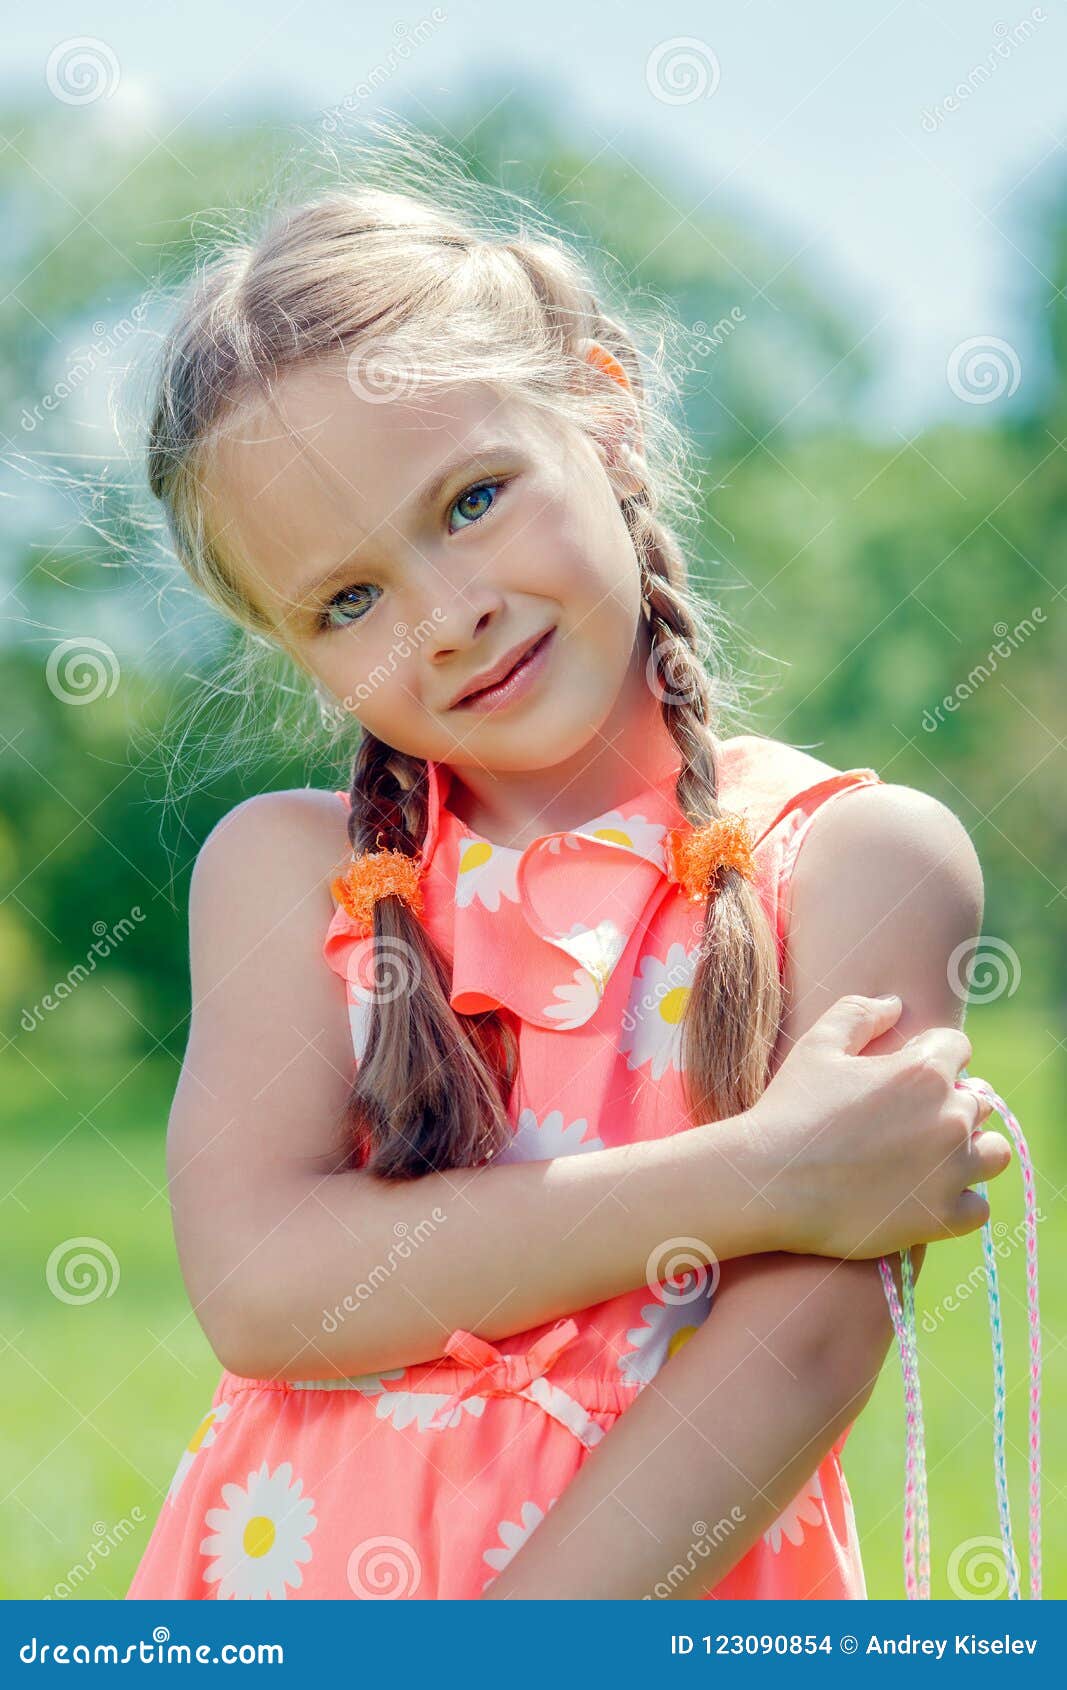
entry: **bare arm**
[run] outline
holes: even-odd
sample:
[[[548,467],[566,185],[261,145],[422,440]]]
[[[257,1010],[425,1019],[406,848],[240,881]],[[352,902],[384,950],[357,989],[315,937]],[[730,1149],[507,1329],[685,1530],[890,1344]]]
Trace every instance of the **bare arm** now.
[[[168,1128],[168,1168],[180,1262],[195,1311],[223,1365],[242,1375],[316,1379],[364,1373],[437,1357],[452,1329],[463,1326],[495,1340],[644,1284],[649,1256],[679,1230],[706,1239],[723,1260],[765,1248],[761,1227],[782,1222],[769,1203],[747,1203],[762,1166],[740,1119],[670,1137],[557,1160],[432,1174],[413,1182],[382,1182],[358,1171],[336,1171],[330,1151],[350,1088],[353,1062],[343,982],[326,967],[320,948],[333,910],[328,880],[347,850],[342,808],[330,794],[294,790],[247,800],[224,818],[200,851],[190,892],[192,1026]]]
[[[487,1598],[639,1598],[667,1582],[672,1598],[698,1597],[723,1579],[787,1505],[868,1398],[893,1335],[876,1262],[769,1254],[727,1265],[708,1321],[664,1366],[597,1448],[524,1547],[486,1592]],[[897,1026],[867,1047],[867,1053],[891,1050],[928,1026],[960,1026],[963,1006],[949,984],[947,961],[956,945],[980,932],[983,898],[980,868],[968,835],[949,809],[913,789],[884,786],[851,793],[816,818],[795,869],[787,983],[790,995],[778,1057],[842,994],[899,991],[905,1007]],[[755,1404],[773,1404],[773,1413],[753,1413]]]

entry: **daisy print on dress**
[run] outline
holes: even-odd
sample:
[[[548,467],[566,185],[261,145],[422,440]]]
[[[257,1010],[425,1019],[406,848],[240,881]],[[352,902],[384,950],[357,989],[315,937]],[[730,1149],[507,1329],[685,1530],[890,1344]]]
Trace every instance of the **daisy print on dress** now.
[[[541,1011],[544,1016],[557,1022],[560,1030],[571,1030],[585,1024],[595,1012],[602,998],[596,982],[584,967],[573,971],[570,981],[553,987],[553,994],[560,1002],[545,1005]]]
[[[642,1325],[627,1331],[626,1337],[632,1348],[618,1358],[617,1365],[627,1383],[643,1387],[699,1328],[711,1310],[715,1276],[705,1268],[694,1267],[675,1277],[679,1283],[666,1282],[660,1286],[657,1300],[641,1306]]]
[[[302,1497],[303,1480],[294,1480],[291,1463],[284,1463],[271,1473],[265,1460],[257,1471],[249,1472],[246,1486],[228,1482],[221,1488],[225,1506],[208,1510],[204,1522],[213,1532],[200,1543],[200,1553],[214,1558],[202,1574],[206,1583],[216,1583],[218,1599],[287,1599],[288,1587],[298,1588],[304,1583],[300,1565],[311,1561],[312,1551],[308,1539],[317,1525],[312,1499]]]
[[[462,908],[478,902],[493,913],[499,909],[502,897],[517,903],[516,869],[522,853],[513,848],[496,846],[487,841],[475,838],[463,842],[460,847],[455,889],[456,906]]]
[[[483,1559],[494,1571],[494,1576],[504,1569],[528,1540],[537,1526],[541,1524],[547,1513],[557,1499],[553,1497],[543,1511],[534,1501],[525,1501],[520,1508],[518,1521],[504,1520],[498,1526],[499,1545],[484,1552]],[[491,1577],[483,1586],[483,1591],[494,1581]]]
[[[627,1066],[631,1069],[641,1068],[651,1061],[651,1077],[658,1082],[670,1064],[678,1073],[684,1071],[681,1037],[681,1026],[688,1002],[699,949],[688,951],[677,941],[670,945],[665,960],[649,954],[639,960],[620,1027],[619,1048],[627,1057]]]
[[[560,1109],[551,1110],[540,1121],[532,1109],[525,1107],[519,1114],[513,1138],[493,1159],[494,1164],[539,1161],[606,1148],[599,1136],[585,1137],[589,1124],[585,1116],[567,1121]]]
[[[182,1454],[168,1490],[168,1501],[173,1504],[177,1497],[187,1474],[200,1451],[211,1446],[218,1434],[218,1427],[229,1415],[233,1406],[231,1402],[224,1401],[211,1408],[200,1422]]]
[[[645,858],[662,870],[665,866],[664,837],[667,831],[664,825],[650,822],[642,815],[624,816],[616,809],[594,819],[578,830],[581,834],[621,846]]]
[[[603,919],[593,928],[578,921],[564,934],[547,936],[552,944],[575,958],[594,982],[598,999],[602,997],[608,981],[626,945],[626,937],[611,919]]]
[[[480,1419],[484,1411],[486,1400],[485,1396],[473,1396],[466,1398],[454,1408],[447,1419],[432,1428],[431,1423],[449,1399],[449,1393],[408,1390],[382,1392],[376,1403],[377,1418],[389,1420],[396,1429],[403,1430],[412,1425],[419,1431],[436,1430],[458,1426],[468,1414]]]
[[[764,1542],[768,1544],[774,1554],[779,1554],[786,1539],[795,1546],[800,1547],[805,1539],[805,1526],[809,1529],[823,1526],[826,1522],[822,1506],[823,1496],[820,1476],[817,1470],[794,1499],[763,1535]]]

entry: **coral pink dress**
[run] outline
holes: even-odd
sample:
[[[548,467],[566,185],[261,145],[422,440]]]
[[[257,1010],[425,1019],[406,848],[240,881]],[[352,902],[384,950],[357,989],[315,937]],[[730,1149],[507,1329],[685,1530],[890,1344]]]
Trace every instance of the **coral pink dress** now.
[[[209,1409],[184,1450],[128,1596],[132,1598],[477,1598],[523,1544],[604,1436],[668,1359],[710,1314],[732,1263],[723,1263],[717,1290],[708,1274],[680,1273],[664,1260],[664,1279],[492,1344],[463,1329],[450,1334],[438,1359],[354,1378],[274,1382],[223,1373]],[[451,1005],[459,1014],[499,1008],[519,1040],[519,1068],[508,1111],[515,1131],[499,1161],[542,1160],[673,1134],[687,1125],[680,1080],[680,1025],[694,970],[704,911],[666,877],[665,831],[685,823],[674,796],[677,759],[661,777],[578,829],[542,835],[523,851],[494,845],[474,833],[446,807],[451,771],[431,762],[423,920],[452,961]],[[789,880],[805,833],[819,807],[880,777],[867,767],[841,772],[783,741],[742,734],[719,744],[719,802],[746,815],[757,842],[758,890],[784,960]],[[847,1430],[780,1517],[707,1597],[726,1598],[863,1598],[866,1593],[853,1510],[840,1459]],[[324,960],[345,982],[356,1064],[364,1051],[371,946],[338,907],[324,939]],[[398,1238],[393,1269],[425,1241]]]

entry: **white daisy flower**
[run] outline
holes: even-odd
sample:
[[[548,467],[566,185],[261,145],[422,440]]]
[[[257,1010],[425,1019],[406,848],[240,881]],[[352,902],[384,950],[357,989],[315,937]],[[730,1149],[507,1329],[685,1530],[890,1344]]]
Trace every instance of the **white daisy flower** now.
[[[265,1460],[257,1471],[249,1472],[246,1486],[228,1482],[221,1487],[225,1506],[207,1511],[204,1521],[214,1534],[203,1539],[199,1551],[214,1558],[203,1574],[206,1583],[217,1583],[219,1599],[287,1599],[288,1587],[299,1588],[304,1580],[299,1564],[309,1562],[313,1553],[307,1540],[317,1524],[311,1498],[302,1498],[303,1480],[293,1480],[292,1464],[285,1462],[271,1474]]]
[[[518,1522],[506,1520],[500,1522],[497,1529],[501,1547],[494,1547],[484,1552],[483,1559],[497,1574],[507,1566],[521,1547],[525,1544],[557,1499],[552,1497],[544,1511],[532,1501],[526,1501],[522,1505]],[[483,1586],[485,1590],[494,1581],[490,1578]]]
[[[550,942],[575,958],[592,978],[597,987],[598,995],[602,996],[612,972],[625,948],[626,938],[615,922],[605,918],[593,929],[580,922],[574,923],[567,933],[550,936]]]
[[[784,1540],[788,1539],[795,1547],[804,1543],[804,1526],[815,1527],[825,1524],[825,1516],[821,1507],[823,1495],[819,1474],[817,1470],[798,1494],[777,1519],[762,1536],[774,1554],[780,1553]]]
[[[569,1030],[585,1024],[595,1012],[600,1002],[600,993],[595,981],[585,968],[579,968],[574,971],[570,982],[553,987],[553,993],[561,1002],[544,1006],[541,1013],[547,1017],[558,1022],[561,1030]]]
[[[442,1393],[403,1390],[382,1393],[376,1403],[376,1414],[379,1419],[388,1419],[398,1431],[414,1424],[419,1431],[428,1431],[430,1421],[448,1400],[450,1393]],[[483,1413],[487,1399],[483,1396],[470,1396],[456,1406],[443,1426],[435,1429],[447,1429],[459,1425],[465,1414],[480,1418]]]
[[[553,1109],[540,1121],[532,1109],[525,1108],[520,1112],[512,1140],[493,1158],[493,1164],[549,1160],[561,1156],[603,1149],[603,1141],[596,1136],[584,1141],[589,1122],[583,1117],[566,1122],[561,1110]]]
[[[501,896],[517,903],[516,868],[522,853],[512,848],[497,846],[479,839],[464,841],[460,848],[455,893],[456,907],[464,908],[475,902],[494,912],[500,907]]]
[[[665,849],[664,840],[667,830],[664,825],[649,822],[642,814],[623,817],[617,809],[602,815],[587,823],[579,830],[582,835],[604,840],[630,850],[652,862],[661,870],[665,865]]]
[[[177,1497],[187,1474],[200,1451],[211,1446],[218,1434],[218,1427],[229,1415],[233,1406],[231,1401],[223,1401],[208,1411],[197,1427],[180,1458],[167,1493],[167,1500],[173,1504]]]
[[[705,1290],[699,1295],[693,1295],[698,1282],[696,1269],[691,1269],[681,1276],[681,1284],[676,1286],[667,1281],[661,1287],[662,1297],[641,1307],[642,1324],[628,1331],[626,1337],[633,1348],[618,1358],[617,1364],[627,1383],[643,1387],[700,1327],[707,1318],[712,1302],[712,1276],[704,1274]]]
[[[620,1050],[627,1054],[627,1066],[633,1070],[652,1062],[652,1079],[659,1081],[669,1064],[678,1072],[685,1071],[681,1043],[681,1025],[687,1007],[698,954],[698,946],[688,953],[681,943],[672,942],[664,961],[651,954],[641,958],[636,969],[620,1031]]]

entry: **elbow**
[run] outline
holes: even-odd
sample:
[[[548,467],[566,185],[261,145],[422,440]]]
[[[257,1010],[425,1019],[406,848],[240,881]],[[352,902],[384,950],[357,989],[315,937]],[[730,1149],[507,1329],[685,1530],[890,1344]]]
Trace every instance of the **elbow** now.
[[[261,1320],[259,1308],[253,1306],[253,1299],[243,1291],[224,1295],[217,1290],[199,1299],[189,1290],[193,1311],[217,1361],[224,1370],[240,1378],[261,1379],[274,1377],[280,1364],[276,1343],[268,1343],[269,1327]]]

